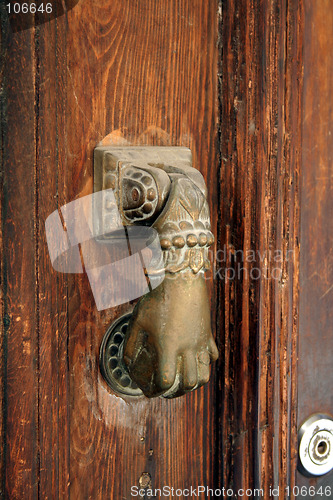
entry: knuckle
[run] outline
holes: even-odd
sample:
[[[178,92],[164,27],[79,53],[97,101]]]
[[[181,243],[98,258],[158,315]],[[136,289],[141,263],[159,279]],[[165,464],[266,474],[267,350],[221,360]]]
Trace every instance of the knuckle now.
[[[197,384],[198,379],[197,374],[193,375],[184,377],[183,385],[185,390],[190,391],[194,389],[194,388]]]
[[[156,378],[156,384],[158,388],[162,391],[165,391],[171,388],[175,380],[175,375],[173,375],[169,372],[165,371],[161,371]]]
[[[210,367],[206,365],[201,365],[200,369],[199,370],[199,374],[198,387],[200,387],[208,382],[210,378]]]
[[[210,344],[210,354],[212,361],[216,361],[218,359],[219,355],[219,353],[216,344],[214,340],[212,340]]]

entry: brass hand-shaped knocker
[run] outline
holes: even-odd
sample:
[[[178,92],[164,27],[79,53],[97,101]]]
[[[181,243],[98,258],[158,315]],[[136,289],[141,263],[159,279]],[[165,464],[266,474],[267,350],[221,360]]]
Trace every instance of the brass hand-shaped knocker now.
[[[131,314],[119,320],[112,325],[103,341],[100,358],[102,371],[108,383],[118,392],[135,395],[144,394],[149,397],[163,396],[171,398],[180,396],[207,383],[210,375],[210,362],[217,360],[218,352],[211,332],[210,309],[204,273],[209,267],[208,250],[215,240],[211,231],[206,187],[202,175],[191,166],[191,152],[187,148],[151,147],[132,147],[122,148],[98,147],[95,151],[95,191],[110,188],[114,190],[116,202],[124,225],[130,227],[134,225],[150,227],[158,233],[161,251],[161,261],[155,273],[164,272],[164,279],[154,288],[140,298]],[[154,280],[154,269],[148,275]]]

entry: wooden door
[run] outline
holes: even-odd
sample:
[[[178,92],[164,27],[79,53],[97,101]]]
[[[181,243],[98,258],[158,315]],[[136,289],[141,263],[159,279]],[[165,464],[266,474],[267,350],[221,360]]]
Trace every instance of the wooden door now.
[[[308,256],[318,257],[307,232],[307,223],[315,234],[316,219],[311,214],[319,207],[315,190],[309,199],[300,196],[316,173],[306,165],[317,158],[303,143],[311,132],[316,134],[319,149],[332,121],[330,87],[333,72],[329,67],[332,5],[325,0],[313,4],[308,0],[231,1],[211,0],[80,0],[63,14],[45,23],[26,28],[13,30],[3,4],[1,32],[2,94],[1,258],[2,312],[1,358],[1,497],[10,499],[53,498],[130,500],[132,486],[173,487],[180,490],[201,485],[233,491],[263,489],[263,498],[274,498],[270,488],[280,487],[281,498],[295,498],[285,492],[296,485],[297,427],[315,405],[306,405],[302,397],[307,364],[297,363],[298,341],[307,338],[309,352],[312,334],[298,330],[311,310],[298,306],[311,301],[311,285],[300,282],[300,253],[305,249],[301,269],[306,269]],[[193,166],[202,172],[208,187],[213,232],[216,236],[214,262],[207,278],[210,293],[213,329],[220,353],[207,386],[175,400],[118,397],[107,386],[100,373],[98,359],[100,344],[110,323],[129,309],[127,304],[98,313],[86,275],[60,274],[51,267],[44,229],[46,217],[66,203],[92,192],[94,147],[102,140],[118,145],[180,145],[192,148]],[[324,127],[309,128],[307,113],[313,113],[315,88],[323,93],[316,106],[327,104]],[[321,215],[321,230],[329,253],[329,184],[324,195],[328,209]],[[327,367],[332,342],[324,334]],[[333,324],[327,308],[322,332]],[[313,79],[313,64],[326,82]],[[333,413],[332,398],[326,402],[324,411]],[[332,373],[321,374],[330,388]],[[321,150],[329,165],[331,149]],[[315,56],[316,43],[326,56]],[[198,498],[214,498],[207,491]],[[330,259],[322,269],[328,274]],[[323,165],[323,176],[330,178]],[[301,392],[297,400],[298,379]],[[315,20],[319,30],[311,28]]]

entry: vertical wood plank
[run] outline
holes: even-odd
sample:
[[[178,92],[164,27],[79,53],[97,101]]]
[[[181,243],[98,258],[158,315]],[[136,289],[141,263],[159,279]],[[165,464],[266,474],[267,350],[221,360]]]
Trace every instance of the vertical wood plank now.
[[[92,157],[94,145],[114,130],[131,144],[185,145],[191,147],[194,155],[194,166],[202,171],[209,185],[214,228],[216,227],[217,175],[216,148],[216,77],[217,71],[216,28],[216,2],[167,0],[161,4],[155,0],[143,0],[138,2],[103,1],[97,4],[91,1],[80,4],[68,14],[68,37],[67,41],[68,79],[67,107],[69,111],[66,129],[68,163],[66,177],[69,200],[85,191],[87,183],[92,177]],[[125,401],[109,393],[99,374],[97,361],[99,346],[108,324],[129,306],[125,306],[111,312],[96,313],[86,276],[70,277],[69,298],[69,358],[71,373],[70,423],[71,427],[71,496],[83,498],[130,498],[130,486],[139,484],[139,479],[144,472],[151,473],[154,488],[167,484],[177,487],[201,484],[212,484],[213,466],[213,434],[214,408],[212,402],[213,385],[174,401]],[[207,416],[203,424],[202,414]]]
[[[333,320],[332,293],[333,271],[333,225],[332,161],[333,157],[333,100],[332,96],[333,80],[332,55],[333,46],[333,6],[331,2],[322,0],[315,3],[305,0],[304,69],[304,89],[302,127],[303,140],[302,151],[302,170],[301,241],[302,255],[300,265],[300,324],[298,380],[299,387],[298,404],[299,408],[298,421],[299,426],[314,413],[326,413],[333,416],[333,403],[332,392],[333,380],[332,361],[333,343],[332,330]],[[325,493],[325,486],[333,486],[333,472],[319,478],[307,478],[298,473],[297,482],[298,486],[315,486],[317,492],[321,485]]]
[[[66,18],[62,17],[56,20],[36,28],[38,40],[36,55],[38,84],[36,88],[38,93],[37,134],[37,150],[38,166],[37,170],[38,230],[38,246],[39,298],[38,319],[40,326],[40,359],[39,428],[40,450],[40,498],[68,498],[69,478],[69,430],[68,409],[69,401],[68,388],[69,382],[67,346],[68,342],[67,313],[67,277],[54,271],[50,262],[45,231],[45,221],[50,214],[66,202],[66,188],[64,180],[65,167],[63,146],[64,124],[66,115],[65,106],[65,89],[66,73],[65,62]]]
[[[70,393],[70,381],[71,375],[70,371],[69,348],[69,297],[71,292],[69,288],[67,275],[57,275],[58,283],[58,300],[62,307],[58,312],[58,345],[59,367],[59,440],[58,444],[59,464],[59,498],[70,498],[70,430],[71,426],[70,415],[71,398]],[[57,205],[61,208],[68,200],[67,170],[70,164],[70,156],[67,150],[66,124],[71,111],[68,107],[67,99],[68,89],[67,42],[68,21],[67,15],[56,20],[56,62],[57,86],[56,93],[57,97],[56,106],[56,149],[58,169],[57,176]]]
[[[3,295],[2,336],[2,371],[3,381],[2,390],[3,412],[2,435],[3,461],[1,495],[15,499],[28,499],[37,498],[39,490],[38,394],[39,390],[38,344],[37,295],[36,283],[37,279],[36,212],[36,178],[35,63],[35,34],[34,29],[12,34],[4,18],[2,24],[2,58],[4,72],[2,76],[3,93],[2,98],[2,272],[1,279]]]
[[[40,326],[39,370],[40,374],[39,409],[40,471],[40,492],[44,499],[52,498],[52,491],[55,498],[59,497],[58,484],[57,437],[58,432],[57,411],[58,398],[57,391],[57,377],[52,375],[58,363],[58,354],[56,343],[58,334],[57,329],[57,282],[56,277],[52,272],[45,239],[44,223],[52,208],[56,209],[56,181],[54,127],[55,119],[56,83],[54,57],[54,39],[55,23],[48,23],[41,27],[36,27],[36,37],[38,41],[36,48],[36,84],[37,100],[36,125],[37,139],[36,146],[38,162],[36,178],[37,185],[38,261],[38,295],[39,305],[37,313]],[[48,47],[44,47],[45,42],[49,42]],[[47,198],[50,203],[44,203]]]
[[[225,309],[220,318],[222,356],[219,371],[222,388],[219,448],[221,459],[220,482],[231,488],[262,488],[266,498],[271,498],[270,489],[279,485],[282,499],[287,485],[294,485],[296,462],[296,381],[299,236],[299,192],[300,136],[299,129],[302,74],[302,3],[273,0],[267,2],[220,2],[220,107],[221,111],[220,134],[221,173],[220,181],[221,225],[219,237],[220,249],[226,251],[227,257],[222,265],[230,269],[226,279],[220,281],[219,299]]]

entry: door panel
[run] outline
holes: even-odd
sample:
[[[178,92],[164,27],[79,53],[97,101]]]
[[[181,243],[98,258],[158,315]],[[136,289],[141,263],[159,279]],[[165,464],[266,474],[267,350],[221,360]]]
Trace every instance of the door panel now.
[[[330,180],[329,173],[332,70],[329,66],[332,7],[327,0],[316,2],[292,0],[257,2],[250,0],[99,0],[81,0],[64,15],[42,25],[13,33],[2,5],[2,60],[1,281],[2,294],[1,377],[1,498],[131,499],[131,485],[186,487],[204,485],[215,488],[251,489],[253,497],[274,498],[272,488],[280,487],[279,498],[288,498],[287,487],[315,483],[297,474],[297,427],[313,410],[332,412],[329,365],[331,358],[328,332],[332,322],[330,303]],[[175,400],[122,398],[113,394],[101,377],[97,360],[101,342],[110,323],[134,306],[134,302],[98,313],[86,275],[64,275],[51,268],[44,228],[46,218],[61,206],[93,191],[93,150],[101,142],[111,145],[181,145],[192,149],[194,167],[201,171],[207,184],[213,231],[217,237],[211,271],[206,274],[211,301],[213,331],[221,354],[207,386]],[[323,355],[314,345],[314,337],[326,344]],[[263,494],[252,492],[262,487]]]
[[[184,145],[192,149],[194,166],[202,172],[208,185],[214,232],[217,226],[217,178],[218,166],[216,149],[217,97],[217,6],[215,2],[189,1],[90,1],[81,2],[64,16],[38,27],[12,34],[7,24],[3,34],[6,44],[3,53],[6,68],[4,116],[6,120],[4,186],[8,202],[3,214],[4,236],[4,242],[5,315],[7,320],[3,374],[8,384],[3,399],[7,409],[3,426],[8,467],[2,468],[10,498],[129,498],[131,485],[138,485],[143,472],[151,474],[154,486],[173,485],[183,488],[191,484],[212,484],[214,465],[214,389],[212,384],[185,397],[174,400],[125,400],[111,393],[100,374],[98,364],[99,347],[109,324],[132,305],[128,304],[103,312],[97,312],[86,275],[60,275],[52,269],[47,250],[44,226],[46,217],[65,203],[92,191],[93,151],[97,144],[111,133],[108,144]],[[214,285],[211,281],[210,290],[214,305]]]

